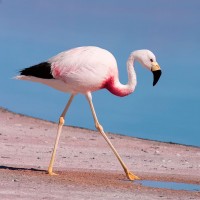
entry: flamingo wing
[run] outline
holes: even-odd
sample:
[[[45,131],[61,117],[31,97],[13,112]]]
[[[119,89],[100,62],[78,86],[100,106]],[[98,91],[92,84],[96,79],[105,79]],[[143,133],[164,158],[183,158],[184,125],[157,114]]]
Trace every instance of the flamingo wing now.
[[[113,55],[109,52],[103,49],[96,47],[77,47],[79,48],[72,49],[68,51],[62,52],[55,56],[49,59],[48,62],[51,63],[51,69],[53,77],[57,79],[61,80],[74,90],[83,93],[89,91],[94,91],[101,88],[103,84],[109,77],[112,72],[116,71],[117,67],[116,61]]]

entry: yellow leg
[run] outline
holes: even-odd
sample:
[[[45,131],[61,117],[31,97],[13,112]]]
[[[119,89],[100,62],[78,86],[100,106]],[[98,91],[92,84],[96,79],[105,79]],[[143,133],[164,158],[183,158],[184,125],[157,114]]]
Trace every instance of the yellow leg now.
[[[67,111],[74,97],[74,95],[71,95],[71,96],[65,108],[60,117],[58,127],[56,139],[54,146],[53,152],[51,158],[50,163],[48,169],[48,174],[53,175],[58,175],[53,172],[53,166],[55,158],[57,148],[59,140],[63,125],[64,125],[64,119]]]
[[[86,97],[87,97],[88,102],[89,102],[93,117],[94,118],[95,126],[99,131],[106,141],[112,150],[119,161],[124,170],[126,175],[129,180],[135,180],[140,178],[138,177],[128,170],[128,169],[125,164],[122,160],[118,153],[106,135],[103,129],[103,128],[98,121],[94,107],[92,102],[92,98],[91,93],[87,93]]]

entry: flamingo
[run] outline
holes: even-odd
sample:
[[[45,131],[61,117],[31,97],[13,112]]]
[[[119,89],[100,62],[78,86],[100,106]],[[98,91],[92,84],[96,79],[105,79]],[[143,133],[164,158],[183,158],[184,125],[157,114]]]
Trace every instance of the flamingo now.
[[[137,83],[135,70],[134,69],[134,62],[137,61],[153,73],[154,77],[153,86],[157,83],[161,75],[161,71],[160,67],[156,61],[155,55],[150,50],[136,50],[131,53],[127,61],[128,83],[125,85],[121,84],[118,77],[118,71],[116,59],[109,51],[95,46],[84,46],[71,49],[60,53],[46,61],[41,63],[21,70],[16,78],[17,79],[42,83],[60,91],[70,93],[71,95],[59,119],[57,133],[53,150],[48,170],[48,174],[52,175],[56,175],[53,171],[53,166],[57,148],[64,121],[65,116],[75,95],[80,94],[85,95],[90,107],[96,128],[104,138],[114,153],[123,168],[126,175],[129,180],[135,180],[140,178],[129,170],[114,147],[105,133],[103,127],[99,122],[96,114],[92,99],[92,92],[102,89],[106,89],[114,95],[122,97],[131,94],[135,89]]]

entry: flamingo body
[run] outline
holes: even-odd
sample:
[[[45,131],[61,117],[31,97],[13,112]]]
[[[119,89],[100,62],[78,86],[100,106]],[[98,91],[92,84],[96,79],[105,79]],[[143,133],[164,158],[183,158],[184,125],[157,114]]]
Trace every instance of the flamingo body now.
[[[41,70],[44,69],[45,63],[47,68],[50,67],[49,74],[45,74],[49,71],[44,72],[44,76],[32,75],[31,73],[27,75],[26,70],[30,68],[28,68],[21,71],[21,76],[17,77],[20,79],[28,80],[45,84],[62,91],[77,94],[75,93],[80,93],[84,94],[95,91],[99,89],[106,88],[112,90],[111,84],[114,84],[114,80],[118,80],[118,74],[117,63],[113,55],[108,51],[102,48],[89,46],[90,47],[80,47],[59,53],[59,54],[51,58],[47,62],[39,64],[41,65]],[[32,69],[36,68],[36,66],[32,66]],[[38,68],[40,68],[38,64]]]

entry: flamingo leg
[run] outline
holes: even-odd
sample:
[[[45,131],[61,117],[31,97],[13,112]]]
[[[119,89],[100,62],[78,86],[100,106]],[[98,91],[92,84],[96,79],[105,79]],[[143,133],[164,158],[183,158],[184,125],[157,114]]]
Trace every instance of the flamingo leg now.
[[[74,95],[71,95],[71,96],[62,113],[59,119],[58,127],[57,132],[57,134],[55,142],[53,151],[50,162],[48,169],[48,174],[53,175],[58,175],[53,172],[53,166],[55,158],[57,148],[59,140],[63,125],[65,120],[64,119],[70,105],[74,97]]]
[[[112,150],[119,161],[125,172],[128,179],[131,180],[135,180],[140,178],[138,177],[128,170],[127,166],[125,164],[122,160],[120,156],[116,150],[107,136],[104,131],[103,128],[99,122],[96,114],[92,100],[92,96],[91,93],[87,93],[86,96],[86,97],[89,103],[92,113],[94,120],[95,126],[97,129],[101,134],[104,138]]]

